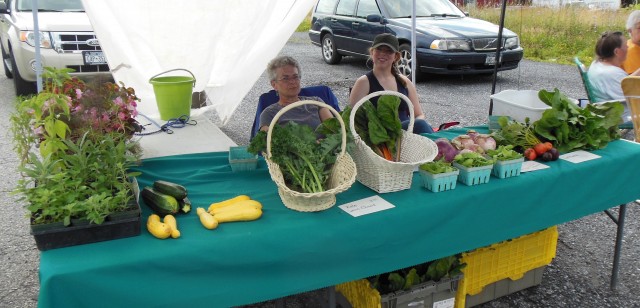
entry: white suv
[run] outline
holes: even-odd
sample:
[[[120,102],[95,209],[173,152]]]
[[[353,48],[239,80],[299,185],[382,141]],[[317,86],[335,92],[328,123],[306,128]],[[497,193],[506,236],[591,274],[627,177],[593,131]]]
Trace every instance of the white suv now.
[[[70,68],[75,71],[71,75],[82,77],[105,75],[107,79],[111,77],[108,65],[80,0],[38,0],[38,21],[40,33],[41,66],[60,68]],[[32,7],[32,0],[0,0],[1,51],[5,73],[8,78],[13,78],[17,96],[35,93],[36,89],[35,37]]]

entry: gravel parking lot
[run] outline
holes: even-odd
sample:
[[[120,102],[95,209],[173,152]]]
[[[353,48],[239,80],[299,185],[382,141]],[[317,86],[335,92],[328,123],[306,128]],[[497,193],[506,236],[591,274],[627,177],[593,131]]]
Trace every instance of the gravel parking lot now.
[[[480,306],[482,307],[640,307],[640,209],[636,203],[630,203],[627,212],[618,288],[615,292],[609,289],[616,226],[605,214],[597,213],[559,226],[559,237],[557,255],[553,262],[546,268],[540,285],[499,299]],[[23,206],[11,192],[19,178],[16,171],[17,159],[12,149],[8,118],[13,109],[14,98],[12,81],[0,73],[0,117],[5,120],[0,121],[0,166],[4,180],[0,182],[0,190],[4,196],[0,202],[0,259],[3,265],[0,277],[0,307],[36,307],[39,288],[38,277],[39,254],[28,228],[29,223]],[[418,91],[429,122],[434,125],[450,121],[460,121],[463,126],[485,124],[487,119],[492,76],[434,76],[418,83]],[[342,106],[346,105],[349,88],[358,77],[368,70],[366,61],[360,59],[344,58],[341,64],[330,67],[321,60],[319,47],[311,45],[306,33],[295,33],[280,53],[293,56],[301,62],[303,85],[325,84],[332,88]],[[496,92],[508,89],[558,89],[573,98],[586,97],[577,70],[574,66],[532,62],[524,60],[519,69],[499,74]],[[237,144],[247,144],[251,125],[259,95],[271,88],[263,75],[247,95],[230,120],[225,126],[212,114],[214,120]],[[314,291],[285,298],[285,307],[320,307],[322,300],[321,292]],[[566,192],[580,194],[580,183],[566,183]],[[276,307],[275,300],[245,307]]]

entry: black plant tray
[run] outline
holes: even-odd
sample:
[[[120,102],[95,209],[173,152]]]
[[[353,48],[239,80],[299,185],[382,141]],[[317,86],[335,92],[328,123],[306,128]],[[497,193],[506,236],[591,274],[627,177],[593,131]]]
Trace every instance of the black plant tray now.
[[[129,237],[140,235],[141,231],[140,207],[135,210],[124,212],[120,215],[109,217],[106,221],[101,224],[92,224],[79,222],[65,228],[61,223],[56,223],[41,225],[32,225],[31,233],[34,237],[37,247],[40,251],[103,241]]]

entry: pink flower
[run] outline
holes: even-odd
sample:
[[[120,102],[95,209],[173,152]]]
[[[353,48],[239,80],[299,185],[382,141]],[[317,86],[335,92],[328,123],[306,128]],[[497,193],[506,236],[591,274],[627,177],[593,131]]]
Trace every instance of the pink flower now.
[[[119,97],[117,97],[112,101],[118,106],[123,107],[125,106],[124,102],[121,97],[117,96]]]
[[[118,114],[118,118],[121,120],[123,120],[127,119],[127,115],[123,112],[119,112]]]
[[[82,98],[82,94],[83,94],[81,90],[79,89],[75,89],[76,96],[76,100],[77,98],[78,100]]]

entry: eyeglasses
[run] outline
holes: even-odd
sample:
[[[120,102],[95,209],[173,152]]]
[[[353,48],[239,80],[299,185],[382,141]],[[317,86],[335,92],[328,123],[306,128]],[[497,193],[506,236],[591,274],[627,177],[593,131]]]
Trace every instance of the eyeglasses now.
[[[300,81],[301,77],[298,75],[295,75],[291,76],[286,76],[282,78],[278,79],[276,80],[280,82],[284,82],[286,83],[292,81],[296,82]]]

